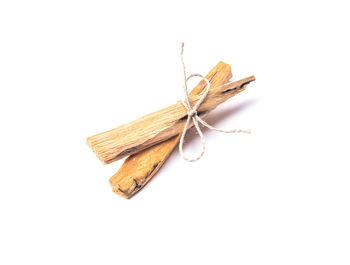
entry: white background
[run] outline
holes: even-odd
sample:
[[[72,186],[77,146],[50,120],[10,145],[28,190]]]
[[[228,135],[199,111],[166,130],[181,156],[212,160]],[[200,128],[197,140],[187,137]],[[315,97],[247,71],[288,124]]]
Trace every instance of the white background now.
[[[0,111],[1,115],[0,174],[0,264],[350,264],[350,250],[349,89],[350,48],[349,29],[350,21],[347,1],[44,1],[5,1],[0,1]],[[179,53],[182,40],[186,43],[185,56],[188,72],[206,74],[220,59],[230,64],[235,80],[253,74],[258,78],[243,93],[216,109],[208,120],[219,128],[252,128],[253,135],[228,135],[205,130],[207,151],[200,161],[193,163],[184,162],[176,149],[159,172],[145,188],[129,201],[111,192],[108,180],[119,168],[122,160],[104,167],[85,144],[87,136],[112,128],[173,103],[182,98],[182,80]],[[186,153],[193,154],[200,149],[199,140],[186,141]]]

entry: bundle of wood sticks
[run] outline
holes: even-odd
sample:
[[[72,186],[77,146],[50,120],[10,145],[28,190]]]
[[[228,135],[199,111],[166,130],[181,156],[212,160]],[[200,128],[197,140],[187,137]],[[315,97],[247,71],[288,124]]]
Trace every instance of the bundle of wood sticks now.
[[[104,164],[108,164],[112,162],[128,156],[119,170],[109,180],[114,192],[126,198],[130,198],[144,186],[148,183],[148,182],[161,167],[178,143],[187,118],[187,111],[181,102],[175,104],[108,131],[97,134],[87,139],[87,144]],[[210,82],[210,89],[208,95],[199,107],[197,114],[204,120],[208,113],[226,100],[243,91],[249,83],[255,80],[255,76],[250,76],[237,81],[230,82],[232,75],[230,66],[224,62],[220,62],[206,75],[206,79]],[[203,80],[190,92],[190,98],[193,104],[199,100],[206,87],[207,83]],[[189,127],[193,126],[192,122]]]

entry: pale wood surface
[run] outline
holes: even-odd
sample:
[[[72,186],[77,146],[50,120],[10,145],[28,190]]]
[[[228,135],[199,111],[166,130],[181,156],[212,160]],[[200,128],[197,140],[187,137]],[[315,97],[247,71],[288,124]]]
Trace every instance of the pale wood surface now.
[[[88,144],[103,163],[107,164],[129,155],[137,153],[151,146],[175,136],[181,132],[186,121],[187,115],[187,111],[180,101],[168,107],[144,116],[136,120],[118,127],[114,129],[92,136],[87,139]],[[244,90],[248,83],[255,80],[254,76],[249,77],[220,86],[212,88],[198,110],[198,115],[202,116],[212,110],[220,104],[238,93]],[[200,99],[200,95],[190,97],[194,105]]]
[[[114,129],[92,136],[87,139],[87,143],[103,163],[107,164],[129,155],[137,153],[151,146],[161,142],[179,134],[182,130],[187,118],[187,111],[180,101],[168,107],[144,116],[136,120],[118,127]],[[202,116],[212,110],[220,104],[238,93],[243,91],[249,83],[255,80],[254,75],[243,79],[212,88],[203,102],[199,107],[197,115]],[[194,105],[200,99],[200,95],[190,97]]]
[[[109,180],[113,191],[119,195],[126,198],[130,198],[149,182],[150,180],[160,168],[177,145],[180,139],[181,135],[179,135],[174,137],[128,157],[116,174],[113,175]],[[223,62],[219,62],[206,76],[213,88],[228,82],[232,76],[231,69],[229,65]],[[193,96],[202,92],[206,85],[206,84],[203,80],[190,92],[190,96]]]

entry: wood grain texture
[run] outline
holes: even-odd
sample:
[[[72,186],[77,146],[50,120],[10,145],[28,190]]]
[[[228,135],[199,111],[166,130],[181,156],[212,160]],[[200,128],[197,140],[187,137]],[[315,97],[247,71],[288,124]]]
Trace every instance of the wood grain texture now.
[[[182,135],[178,135],[170,139],[164,141],[158,144],[148,148],[136,154],[130,156],[126,159],[121,167],[116,174],[115,174],[109,179],[113,192],[125,198],[130,198],[147,184],[160,168],[177,145]],[[206,76],[213,88],[228,82],[232,76],[231,69],[229,65],[223,62],[219,62]],[[189,96],[193,96],[197,94],[201,94],[206,86],[206,82],[202,81],[192,89]]]
[[[180,101],[168,107],[144,116],[136,120],[118,127],[114,129],[92,136],[87,139],[87,143],[92,149],[100,160],[105,164],[107,164],[129,155],[137,153],[147,148],[180,134],[186,122],[187,116],[187,111]],[[243,91],[249,83],[255,80],[254,75],[246,78],[219,86],[211,88],[207,96],[198,109],[198,115],[202,116],[206,114],[228,99]],[[190,97],[194,106],[199,99],[201,95],[197,95]],[[189,127],[193,126],[192,122]]]

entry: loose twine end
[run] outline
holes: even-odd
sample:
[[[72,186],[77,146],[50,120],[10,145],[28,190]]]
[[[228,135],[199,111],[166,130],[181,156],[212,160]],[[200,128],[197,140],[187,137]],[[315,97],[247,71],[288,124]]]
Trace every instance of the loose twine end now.
[[[209,80],[205,77],[199,74],[192,74],[187,77],[186,70],[183,58],[184,47],[184,43],[181,43],[181,50],[180,57],[183,69],[184,79],[184,90],[185,98],[182,102],[187,111],[187,120],[182,133],[180,140],[179,146],[179,150],[181,157],[185,160],[189,162],[193,162],[197,161],[202,157],[205,152],[205,143],[203,134],[199,126],[199,123],[208,128],[219,132],[228,133],[242,133],[251,134],[251,130],[233,129],[235,130],[224,130],[216,128],[206,122],[199,117],[197,111],[202,102],[204,101],[209,92],[210,88],[210,84]],[[184,139],[186,135],[191,120],[192,118],[195,127],[201,139],[202,149],[200,153],[197,157],[193,158],[189,158],[185,156],[183,151]],[[206,82],[206,86],[204,91],[197,103],[193,107],[189,96],[187,84],[188,80],[194,77],[199,77]]]

